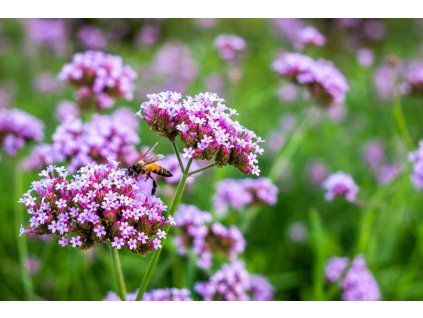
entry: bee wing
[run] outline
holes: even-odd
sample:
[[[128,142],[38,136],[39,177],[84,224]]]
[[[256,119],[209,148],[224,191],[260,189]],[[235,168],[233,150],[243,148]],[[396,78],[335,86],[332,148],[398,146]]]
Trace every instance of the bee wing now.
[[[145,158],[146,158],[151,155],[155,147],[157,146],[158,142],[157,142],[147,150],[141,155]]]
[[[160,154],[156,154],[158,155],[152,155],[146,158],[145,157],[144,163],[145,161],[144,165],[146,165],[160,160],[164,158],[164,155]]]

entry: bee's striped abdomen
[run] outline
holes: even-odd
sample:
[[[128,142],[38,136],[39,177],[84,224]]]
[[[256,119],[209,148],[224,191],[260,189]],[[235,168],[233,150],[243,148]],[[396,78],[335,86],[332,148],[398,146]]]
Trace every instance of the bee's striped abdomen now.
[[[152,164],[148,164],[143,167],[145,171],[149,171],[161,176],[165,177],[169,177],[173,176],[172,173],[159,165],[155,163],[150,163]]]

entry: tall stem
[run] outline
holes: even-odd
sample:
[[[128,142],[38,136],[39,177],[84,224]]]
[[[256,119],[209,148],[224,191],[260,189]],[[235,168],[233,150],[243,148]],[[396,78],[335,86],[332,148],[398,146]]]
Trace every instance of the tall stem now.
[[[160,256],[162,249],[156,249],[153,253],[146,273],[140,285],[138,293],[136,299],[138,301],[142,300],[142,298],[149,284],[153,274],[156,268],[158,260]],[[182,172],[182,177],[178,184],[175,194],[169,209],[169,215],[173,216],[174,213],[179,204],[183,194],[185,187],[186,181],[188,177],[188,172],[192,162],[192,159],[190,159],[187,164],[186,168]],[[165,226],[165,230],[166,234],[170,231],[170,226],[169,224]]]
[[[111,251],[112,255],[114,269],[117,281],[119,296],[123,302],[124,300],[125,302],[127,292],[124,280],[123,274],[119,257],[117,249],[111,247]]]
[[[393,94],[393,110],[397,128],[399,134],[408,150],[411,150],[413,147],[413,143],[408,130],[404,114],[402,108],[400,95],[398,91],[396,83],[396,79],[394,77]]]
[[[26,235],[22,235],[20,238],[17,234],[17,243],[18,255],[20,263],[20,270],[21,278],[27,300],[33,300],[33,296],[34,292],[32,279],[26,268],[26,263],[28,260],[28,255],[27,240]],[[22,175],[17,163],[14,170],[14,197],[16,202],[22,194]],[[15,203],[14,205],[15,209],[14,214],[15,224],[15,228],[19,229],[24,220],[22,205]]]
[[[175,139],[171,139],[171,143],[177,157],[177,158],[181,171],[185,171],[185,169],[183,165],[182,159],[181,159],[179,151],[175,142]]]

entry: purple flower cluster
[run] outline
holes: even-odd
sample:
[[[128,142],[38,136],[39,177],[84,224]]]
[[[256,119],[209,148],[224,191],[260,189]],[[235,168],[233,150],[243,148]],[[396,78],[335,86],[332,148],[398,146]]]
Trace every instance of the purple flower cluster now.
[[[67,82],[74,86],[78,89],[78,96],[80,107],[84,108],[89,107],[93,101],[98,109],[110,108],[113,105],[114,99],[120,97],[130,101],[133,97],[133,81],[136,77],[135,71],[129,66],[124,64],[121,57],[112,55],[99,51],[85,51],[87,52],[75,54],[71,63],[65,65],[62,69],[59,75],[59,79]]]
[[[222,215],[228,214],[227,213],[230,208],[235,210],[239,210],[247,206],[251,206],[257,204],[264,204],[272,206],[277,203],[278,189],[269,178],[247,179],[226,179],[219,182],[216,187],[217,188],[214,196],[213,201],[216,212]]]
[[[328,281],[333,283],[339,281],[343,290],[342,299],[348,301],[374,301],[380,299],[380,292],[379,287],[373,275],[368,269],[365,261],[363,255],[359,255],[354,258],[350,267],[348,269],[349,261],[347,257],[333,257],[326,263],[325,274]]]
[[[183,157],[201,160],[214,160],[218,168],[229,164],[234,166],[244,173],[258,175],[260,170],[257,164],[257,155],[262,154],[263,150],[259,145],[263,140],[254,133],[232,119],[237,112],[224,104],[224,100],[216,94],[210,93],[201,93],[194,97],[188,96],[184,100],[181,94],[173,92],[164,92],[147,96],[149,100],[141,104],[138,114],[152,129],[161,135],[172,140],[179,135],[185,147]]]
[[[159,37],[160,33],[160,29],[159,25],[153,24],[148,24],[146,25],[145,25],[141,28],[136,36],[136,40],[135,41],[137,45],[150,46],[154,45],[157,41]]]
[[[175,237],[174,242],[177,245],[179,254],[186,255],[188,248],[192,247],[195,254],[199,256],[197,264],[200,268],[207,269],[211,267],[212,263],[213,254],[221,254],[226,255],[229,259],[234,260],[238,255],[244,251],[245,247],[245,239],[239,230],[235,225],[228,228],[217,222],[212,223],[212,218],[210,213],[200,210],[194,206],[182,204],[175,214],[175,222],[180,230],[180,235]]]
[[[109,158],[130,164],[136,160],[138,153],[135,146],[140,141],[137,133],[138,123],[129,109],[122,108],[109,115],[100,115],[96,114],[90,122],[84,124],[80,118],[67,120],[57,127],[52,139],[52,143],[50,146],[50,154],[46,145],[41,146],[35,149],[25,161],[27,169],[39,169],[51,163],[65,161],[69,161],[69,171],[74,172],[80,167],[92,162],[97,162],[104,163]],[[54,161],[47,160],[43,160],[49,158]]]
[[[230,264],[224,264],[221,269],[217,272],[206,282],[200,282],[196,283],[195,288],[196,292],[206,301],[210,301],[214,300],[219,301],[245,301],[249,300],[264,301],[272,300],[273,294],[273,288],[264,277],[249,274],[245,268],[245,264],[241,261],[237,261]]]
[[[107,40],[106,36],[101,29],[91,26],[87,25],[82,27],[78,30],[77,37],[78,41],[85,49],[94,50],[105,50],[107,46]]]
[[[344,102],[345,96],[349,88],[346,79],[336,67],[329,61],[321,59],[316,61],[309,57],[298,53],[282,53],[273,63],[273,68],[277,73],[299,85],[304,85],[309,91],[316,101],[324,105],[331,106],[339,106]]]
[[[217,36],[214,42],[214,44],[218,51],[221,58],[227,62],[231,63],[236,62],[239,58],[239,54],[246,49],[246,43],[244,39],[238,36],[230,34],[222,34]]]
[[[415,150],[415,151],[408,154],[408,159],[412,164],[413,162],[413,174],[411,178],[413,185],[418,189],[423,189],[423,140],[420,140],[418,149]]]
[[[374,74],[374,84],[378,95],[380,99],[384,100],[388,100],[392,99],[392,98],[396,83],[395,82],[395,78],[399,76],[400,73],[402,73],[401,66],[399,65],[394,65],[388,61],[377,68]]]
[[[68,120],[72,120],[78,118],[80,114],[78,106],[73,102],[65,100],[66,101],[63,101],[57,106],[55,116],[57,120],[61,123],[62,123]]]
[[[188,289],[167,288],[165,289],[157,289],[149,291],[144,293],[142,300],[145,301],[192,301],[191,294]],[[120,301],[120,297],[113,292],[109,292],[106,296],[104,300],[107,301]],[[125,296],[127,301],[135,301],[139,290],[135,290],[133,293],[129,293]]]
[[[44,46],[53,50],[58,54],[63,55],[66,53],[68,46],[67,40],[68,38],[68,26],[65,19],[29,19],[27,20],[23,20],[25,25],[27,34],[30,41],[35,44]]]
[[[136,196],[137,181],[126,173],[125,169],[118,168],[119,163],[115,161],[110,161],[103,165],[93,163],[81,168],[76,174],[68,178],[68,172],[65,167],[58,167],[50,166],[40,173],[42,179],[32,183],[30,190],[23,195],[19,202],[25,205],[28,213],[31,217],[29,230],[21,228],[21,233],[31,233],[39,235],[47,234],[60,236],[59,245],[64,246],[70,245],[82,249],[91,248],[95,243],[109,242],[113,248],[120,249],[125,246],[132,252],[144,255],[155,249],[162,248],[162,240],[166,238],[166,234],[163,230],[165,225],[173,222],[172,218],[167,219],[162,215],[166,207],[158,197],[144,195]]]
[[[423,62],[419,61],[412,61],[407,67],[405,70],[404,74],[404,78],[405,84],[403,85],[403,89],[407,92],[417,94],[423,94]]]
[[[275,19],[274,23],[276,27],[292,45],[295,49],[300,50],[304,49],[307,46],[322,46],[326,43],[326,39],[314,26],[307,26],[299,19]]]
[[[18,151],[24,147],[26,142],[35,141],[40,141],[43,139],[44,131],[44,126],[43,122],[20,109],[10,109],[6,108],[2,109],[0,107],[0,143],[1,141],[5,153],[10,156],[14,156]]]
[[[332,173],[323,183],[323,186],[326,191],[325,198],[328,201],[332,201],[336,197],[344,197],[350,202],[355,202],[357,194],[359,190],[358,186],[356,184],[351,176],[343,172]]]
[[[328,169],[324,162],[320,161],[322,160],[315,159],[310,162],[307,169],[308,171],[308,177],[311,183],[312,184],[316,186],[320,186],[328,176]]]

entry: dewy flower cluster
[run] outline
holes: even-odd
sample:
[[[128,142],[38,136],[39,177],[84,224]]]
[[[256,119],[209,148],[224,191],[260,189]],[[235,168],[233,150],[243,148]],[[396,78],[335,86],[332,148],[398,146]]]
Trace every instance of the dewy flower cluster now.
[[[221,167],[229,164],[235,166],[243,173],[259,175],[260,170],[257,164],[257,155],[262,154],[263,150],[259,145],[263,140],[254,133],[232,119],[237,112],[224,104],[224,100],[216,94],[210,93],[201,93],[194,97],[188,96],[183,99],[181,94],[173,92],[163,92],[159,94],[147,95],[149,100],[141,104],[138,114],[154,131],[172,140],[179,135],[185,147],[183,157],[201,160],[214,160],[217,166]]]
[[[200,268],[207,269],[211,267],[213,254],[221,254],[225,255],[233,261],[237,256],[244,251],[246,243],[242,234],[236,226],[232,226],[228,229],[220,223],[212,223],[212,217],[210,213],[200,210],[194,206],[182,204],[175,214],[175,222],[180,230],[180,235],[175,237],[174,242],[177,245],[179,254],[185,255],[188,248],[192,247],[195,254],[199,256],[197,264]]]
[[[305,86],[316,101],[324,105],[331,106],[340,106],[344,103],[345,96],[349,88],[346,79],[334,65],[329,61],[321,59],[316,61],[305,55],[297,53],[282,53],[273,63],[273,69],[279,74],[286,78],[291,80],[297,84]]]
[[[418,149],[408,155],[408,160],[413,163],[413,174],[411,178],[413,185],[418,189],[423,189],[423,140],[420,140]]]
[[[273,296],[273,289],[266,279],[260,276],[249,274],[245,268],[245,264],[241,261],[237,261],[230,264],[224,264],[221,269],[210,278],[208,282],[200,282],[196,283],[195,288],[196,292],[200,294],[204,300],[209,301],[215,300],[222,301],[222,300],[233,301],[239,300],[240,301],[254,300],[261,301],[271,300]]]
[[[246,49],[246,43],[244,39],[238,36],[229,34],[223,34],[216,37],[214,44],[218,51],[221,58],[227,62],[235,62],[239,58],[239,54]]]
[[[189,290],[184,288],[183,289],[171,288],[164,289],[157,289],[144,293],[143,298],[142,296],[142,301],[192,301],[191,294]],[[120,297],[113,292],[109,292],[106,296],[105,301],[120,301]],[[138,289],[134,292],[126,295],[126,301],[135,301],[138,293]]]
[[[332,282],[340,281],[343,292],[342,297],[343,300],[358,301],[374,301],[380,299],[380,291],[377,283],[371,272],[367,268],[366,263],[362,255],[359,255],[354,258],[351,265],[345,273],[349,263],[348,258],[342,257],[334,257],[328,260],[325,271],[325,275],[328,281],[334,283]]]
[[[171,218],[167,219],[162,215],[166,208],[162,201],[154,196],[136,195],[137,181],[126,173],[125,169],[118,168],[118,162],[110,160],[107,164],[101,165],[93,163],[82,168],[74,175],[69,178],[67,168],[50,166],[40,174],[43,178],[39,181],[33,182],[29,191],[18,201],[24,204],[30,217],[30,228],[26,230],[21,227],[21,233],[31,233],[39,235],[52,234],[60,237],[59,244],[63,246],[69,245],[82,249],[87,249],[97,243],[108,241],[113,248],[120,249],[125,246],[132,252],[144,255],[154,249],[162,248],[162,240],[167,236],[163,229],[166,224],[174,222]]]
[[[33,141],[40,141],[43,139],[44,131],[44,126],[43,122],[36,118],[19,109],[0,109],[0,143],[1,141],[5,153],[10,156],[14,156],[20,149],[24,147],[26,142]]]
[[[87,52],[75,54],[71,63],[64,66],[59,75],[60,80],[68,82],[78,89],[78,96],[80,107],[87,107],[93,100],[98,109],[110,108],[113,105],[114,99],[120,97],[130,101],[133,97],[133,80],[137,77],[135,72],[130,66],[123,64],[122,57],[112,55],[99,51],[85,51]]]
[[[214,206],[217,212],[221,215],[226,215],[229,209],[239,210],[247,206],[251,206],[257,204],[264,204],[272,206],[276,204],[277,200],[278,190],[277,186],[273,184],[271,179],[262,177],[264,178],[252,179],[227,179],[220,181],[217,185],[217,189],[213,199]]]
[[[325,198],[328,201],[332,201],[336,197],[344,197],[350,202],[355,202],[359,189],[351,176],[343,172],[338,172],[333,174],[332,174],[323,182],[323,186],[326,191]]]
[[[109,158],[130,164],[136,160],[138,153],[135,145],[139,143],[139,138],[137,133],[138,123],[130,110],[122,108],[109,115],[100,115],[96,114],[90,122],[85,123],[79,118],[66,120],[65,122],[58,126],[53,136],[52,145],[41,145],[35,148],[28,158],[24,162],[25,169],[38,169],[53,163],[65,161],[69,161],[69,171],[74,172],[80,167],[92,162],[97,162],[104,163]]]

